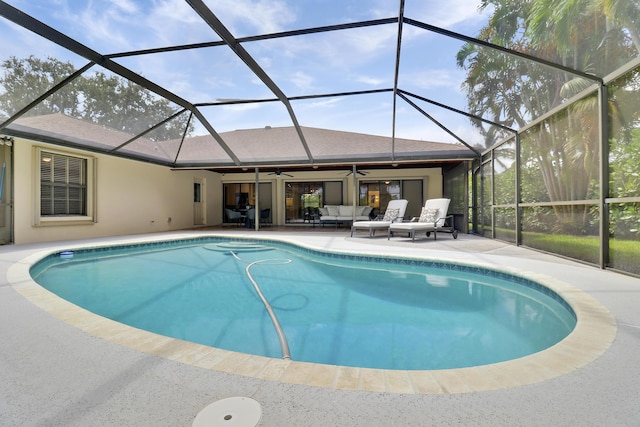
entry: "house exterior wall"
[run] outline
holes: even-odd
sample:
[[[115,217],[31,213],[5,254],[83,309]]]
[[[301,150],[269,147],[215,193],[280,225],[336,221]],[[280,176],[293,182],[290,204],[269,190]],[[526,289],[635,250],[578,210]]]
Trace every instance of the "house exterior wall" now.
[[[14,179],[14,244],[27,243],[157,232],[192,228],[194,223],[193,194],[194,178],[199,177],[205,179],[206,225],[220,224],[222,220],[221,210],[220,175],[214,172],[200,171],[173,171],[166,167],[110,156],[91,153],[16,138],[14,145],[15,174]],[[35,225],[36,211],[35,197],[37,164],[34,158],[35,146],[72,155],[89,155],[96,158],[95,188],[96,194],[96,222],[78,225]]]
[[[193,186],[196,179],[204,181],[206,212],[205,226],[213,226],[223,224],[222,190],[224,182],[255,182],[255,171],[251,170],[240,174],[220,174],[215,172],[192,170],[175,171],[163,166],[111,156],[64,148],[59,146],[16,138],[14,145],[14,243],[18,244],[169,231],[194,228]],[[39,186],[35,147],[72,156],[90,156],[95,158],[95,221],[82,224],[37,224],[36,190]],[[284,195],[286,182],[301,181],[342,181],[344,204],[352,204],[356,190],[352,175],[346,176],[347,170],[324,171],[291,172],[294,177],[276,177],[265,171],[260,172],[260,182],[272,182],[272,215],[274,225],[283,225],[285,221]],[[442,170],[438,168],[372,170],[365,176],[357,176],[358,181],[414,179],[423,179],[424,199],[442,197]]]
[[[352,175],[345,176],[349,171],[345,169],[329,171],[304,171],[298,172],[286,171],[294,177],[283,176],[277,177],[266,171],[260,171],[260,182],[272,182],[273,199],[272,206],[273,225],[285,225],[285,186],[287,182],[343,181],[343,204],[352,204],[356,190]],[[357,181],[373,181],[396,180],[419,179],[423,180],[423,203],[429,198],[441,198],[443,193],[443,177],[441,168],[428,168],[400,169],[391,168],[371,170],[366,176],[357,175]],[[256,183],[255,171],[249,171],[245,173],[221,175],[220,193],[224,183]],[[218,205],[216,209],[221,215],[222,207]]]

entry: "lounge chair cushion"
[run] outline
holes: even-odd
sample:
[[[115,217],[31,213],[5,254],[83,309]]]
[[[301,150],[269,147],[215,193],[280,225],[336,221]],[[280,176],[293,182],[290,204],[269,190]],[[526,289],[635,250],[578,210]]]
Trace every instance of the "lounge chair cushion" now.
[[[400,211],[400,209],[394,208],[391,209],[387,209],[384,216],[383,221],[389,222],[393,222],[394,221],[398,218]]]
[[[439,209],[429,208],[423,207],[421,211],[421,214],[418,222],[423,223],[434,223],[438,217],[438,215]]]

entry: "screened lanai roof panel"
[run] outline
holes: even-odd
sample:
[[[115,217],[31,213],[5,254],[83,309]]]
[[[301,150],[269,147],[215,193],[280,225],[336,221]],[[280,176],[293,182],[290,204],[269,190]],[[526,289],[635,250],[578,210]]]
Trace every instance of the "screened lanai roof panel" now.
[[[105,151],[110,151],[116,148],[123,143],[134,136],[131,134],[119,131],[102,126],[89,123],[79,119],[61,114],[46,114],[48,115],[30,116],[24,116],[19,118],[9,125],[9,129],[14,129],[47,138],[52,138],[56,140],[62,140],[90,148]]]
[[[491,7],[484,11],[489,23],[475,37],[484,41],[576,70],[582,73],[590,74],[601,78],[640,55],[640,36],[638,24],[640,17],[640,4],[636,1],[627,0],[611,2],[558,2],[550,3],[519,0],[518,1],[500,2],[498,7],[495,2],[491,2]]]
[[[399,4],[397,0],[380,0],[364,2],[360,0],[325,0],[316,2],[286,1],[269,1],[253,2],[239,1],[222,2],[214,0],[206,0],[204,2],[236,37],[242,37],[296,30],[303,28],[318,27],[339,24],[345,24],[376,19],[396,17],[399,9]]]
[[[407,91],[426,98],[439,100],[449,106],[461,110],[467,110],[467,100],[462,90],[465,74],[456,64],[456,54],[463,46],[462,42],[429,32],[422,32],[415,35],[403,45],[401,52],[398,85],[399,89]]]
[[[174,162],[178,154],[181,144],[182,136],[193,131],[194,125],[189,120],[190,113],[186,110],[167,121],[158,123],[149,131],[140,137],[132,140],[118,147],[116,151],[119,153],[134,156],[146,156],[154,160],[169,163]]]
[[[502,123],[512,128],[518,129],[541,116],[596,83],[596,81],[570,74],[562,70],[532,60],[498,52],[493,49],[468,43],[467,48],[470,53],[465,59],[465,78],[461,89],[467,97],[466,111],[492,121]]]
[[[178,164],[209,164],[232,165],[233,161],[210,135],[202,136],[189,135],[183,142],[182,138],[171,138],[162,127],[148,133],[144,136],[131,140],[133,135],[86,122],[75,118],[57,114],[50,115],[22,117],[11,124],[8,128],[21,132],[26,132],[46,138],[62,140],[102,152],[112,153],[135,158],[148,159],[168,165],[174,165],[179,151]],[[174,120],[180,124],[168,122],[167,126],[180,126],[182,122],[182,117],[178,116]]]
[[[197,107],[203,116],[218,133],[244,129],[290,126],[292,125],[292,119],[284,104],[280,100],[260,103],[248,103],[226,104],[201,106]],[[200,133],[203,131],[200,127],[195,133]]]
[[[392,116],[393,96],[391,91],[372,93],[364,95],[351,95],[335,96],[296,100],[292,101],[292,105],[300,122],[309,127],[324,128],[348,132],[363,133],[390,137],[392,133],[393,114]]]
[[[281,89],[289,96],[298,96],[319,93],[323,94],[376,89],[393,87],[397,39],[397,24],[388,24],[371,27],[350,29],[243,43],[243,47],[250,53]]]
[[[356,161],[381,161],[408,160],[438,158],[450,156],[472,157],[471,151],[462,146],[422,140],[408,139],[397,137],[393,139],[389,137],[376,135],[315,128],[303,127],[304,132],[315,159],[319,161],[336,161],[347,158]]]
[[[340,161],[347,159],[354,161],[367,161],[414,160],[418,159],[423,160],[438,158],[473,158],[473,152],[461,145],[396,138],[394,142],[388,137],[302,126],[300,129],[314,155],[314,160],[319,163]],[[243,149],[250,149],[255,157],[254,164],[271,160],[274,152],[278,153],[277,159],[284,164],[289,163],[302,164],[307,163],[306,159],[299,155],[287,155],[286,148],[297,145],[299,140],[299,134],[293,126],[238,130],[219,134],[234,152],[242,153]],[[185,139],[185,148],[191,144],[191,139]],[[206,137],[196,137],[194,141],[201,141]],[[395,158],[390,154],[395,145]]]
[[[145,132],[179,112],[182,108],[135,83],[101,69],[94,71],[95,67],[87,71],[44,99],[25,114],[25,116],[68,117],[112,131],[106,142],[100,139],[104,133],[99,131],[94,137],[86,134],[86,139],[100,145],[117,146]],[[66,132],[71,136],[86,129],[78,124],[67,130],[49,120],[41,122],[37,129],[64,134]],[[181,137],[185,127],[173,127],[166,124],[159,128],[167,134],[165,139]]]
[[[346,133],[374,135],[398,140],[457,142],[432,126],[400,97],[392,98],[399,13],[404,5],[398,83],[399,94],[414,94],[420,105],[464,141],[475,141],[477,134],[494,132],[488,123],[481,132],[472,127],[470,118],[454,110],[517,129],[565,101],[595,81],[580,70],[573,73],[544,61],[558,61],[588,72],[605,73],[601,60],[606,53],[610,68],[638,55],[637,35],[637,2],[618,2],[622,9],[593,12],[602,4],[586,9],[567,28],[586,40],[568,38],[554,45],[561,28],[553,19],[570,16],[568,8],[547,20],[548,34],[535,46],[532,33],[523,31],[527,20],[509,21],[502,8],[521,18],[522,10],[536,2],[487,2],[464,0],[437,2],[414,0],[326,0],[320,2],[236,0],[232,2],[208,0],[130,0],[114,2],[81,2],[77,0],[57,0],[53,3],[15,0],[0,3],[0,14],[32,30],[24,30],[0,20],[5,27],[0,53],[18,52],[20,57],[51,55],[63,61],[70,60],[77,70],[95,60],[91,73],[104,72],[104,84],[93,84],[92,103],[84,103],[84,91],[77,104],[60,110],[35,110],[17,119],[15,126],[27,127],[24,121],[46,116],[84,119],[87,125],[102,127],[97,138],[72,127],[67,130],[48,122],[31,128],[40,133],[61,135],[90,147],[119,147],[134,156],[165,160],[173,157],[213,164],[241,164],[309,161],[306,149],[315,157],[332,156],[344,162],[376,153],[382,158],[387,151],[371,146],[356,154],[351,146],[328,153],[312,136],[308,142],[303,129],[322,128]],[[295,129],[296,138],[288,145],[278,141],[266,155],[257,156],[258,142],[232,146],[216,133],[233,133],[246,128],[265,130],[266,126]],[[214,115],[207,111],[180,146],[181,135],[160,140],[147,130],[184,108],[198,114],[208,108],[219,108]],[[125,92],[103,91],[117,74],[137,83],[121,85]],[[74,94],[89,72],[57,94],[59,98]],[[288,96],[300,129],[280,101]],[[189,152],[188,139],[208,140]],[[427,100],[438,101],[448,107],[441,111]],[[38,23],[25,14],[31,14],[60,33]],[[510,21],[518,27],[512,34],[505,30]],[[183,49],[189,42],[210,46]],[[330,25],[335,31],[318,32],[318,27]],[[548,59],[534,60],[525,56],[537,54]],[[234,108],[217,104],[238,101]],[[580,25],[593,15],[592,25]],[[478,14],[478,5],[490,5]],[[146,139],[131,142],[133,135]],[[605,15],[608,26],[599,25]],[[135,84],[147,88],[136,92]],[[132,91],[141,96],[126,97]],[[576,42],[574,51],[567,41]],[[224,36],[227,47],[216,32]],[[397,152],[401,144],[392,143]],[[349,95],[357,91],[369,94]],[[26,12],[15,11],[9,4]]]
[[[189,124],[189,130],[181,141],[171,141],[178,143],[178,150],[175,162],[176,166],[213,164],[218,165],[235,165],[234,160],[221,144],[207,130],[195,115],[192,115]]]
[[[594,82],[543,63],[474,43],[459,40],[425,30],[404,45],[401,54],[401,68],[399,74],[399,89],[423,98],[441,103],[453,109],[516,129],[533,120],[580,92]],[[461,114],[458,120],[471,121]]]
[[[482,152],[485,148],[514,135],[514,131],[499,125],[491,125],[472,119],[465,115],[450,110],[441,106],[410,95],[403,93],[402,98],[398,103],[398,111],[396,128],[399,133],[413,137],[419,137],[420,133],[432,135],[433,139],[437,141],[465,145]],[[481,129],[475,123],[482,125]]]
[[[263,163],[267,162],[298,163],[308,163],[309,160],[300,139],[298,132],[292,127],[275,127],[265,126],[267,127],[236,130],[220,133],[220,135],[237,156],[244,163]]]
[[[410,139],[424,140],[428,135],[432,141],[457,144],[461,142],[447,131],[456,132],[463,127],[468,125],[468,121],[453,113],[445,111],[435,111],[427,105],[419,105],[417,100],[408,98],[415,106],[399,99],[397,105],[396,133]],[[468,143],[470,138],[457,134],[456,135]],[[479,138],[482,144],[482,138]]]
[[[234,161],[211,135],[197,135],[186,138],[181,147],[176,160],[176,166],[210,165],[227,166],[234,166]]]
[[[22,117],[9,126],[10,129],[35,135],[50,140],[58,140],[104,153],[110,153],[124,155],[128,157],[153,160],[166,165],[172,164],[179,145],[179,140],[154,140],[144,137],[138,138],[126,145],[122,146],[123,142],[131,139],[133,135],[59,114],[49,114],[51,115]]]
[[[7,118],[23,109],[73,74],[75,70],[87,65],[88,61],[29,31],[3,18],[0,18],[0,33],[5,40],[12,41],[0,43],[0,125]],[[45,114],[51,112],[63,112],[62,108],[51,105],[47,106],[42,104],[34,114]],[[49,99],[55,99],[60,100],[60,95]]]
[[[255,75],[238,56],[225,46],[203,48],[153,53],[141,55],[114,58],[114,61],[132,70],[140,70],[144,77],[182,97],[193,103],[210,103],[220,99],[254,99],[273,98],[274,94]]]
[[[144,137],[140,137],[121,147],[116,150],[117,153],[126,155],[132,157],[142,157],[168,164],[172,164],[176,158],[178,150],[180,146],[180,140],[156,141]]]
[[[164,0],[156,1],[137,0],[129,1],[84,1],[80,0],[34,1],[10,0],[8,3],[85,45],[104,54],[143,49],[220,40],[185,1]]]
[[[418,0],[405,0],[404,5],[404,16],[411,19],[428,23],[435,26],[467,35],[472,36],[485,24],[489,15],[489,11],[480,11],[477,3],[467,0],[450,0],[446,2],[442,2]],[[409,32],[411,31],[410,27],[404,29]],[[515,4],[519,0],[510,0]]]

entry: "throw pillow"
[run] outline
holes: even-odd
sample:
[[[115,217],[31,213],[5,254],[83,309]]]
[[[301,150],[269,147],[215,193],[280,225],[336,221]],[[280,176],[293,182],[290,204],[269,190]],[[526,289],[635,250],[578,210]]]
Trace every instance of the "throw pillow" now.
[[[398,218],[400,211],[400,209],[387,209],[384,216],[383,221],[393,222],[394,221]]]
[[[326,205],[328,206],[324,206],[328,209],[328,212],[329,216],[339,216],[339,211],[338,206],[330,205]]]
[[[427,208],[423,207],[421,211],[421,214],[419,220],[420,223],[434,223],[438,217],[438,209],[431,208]]]

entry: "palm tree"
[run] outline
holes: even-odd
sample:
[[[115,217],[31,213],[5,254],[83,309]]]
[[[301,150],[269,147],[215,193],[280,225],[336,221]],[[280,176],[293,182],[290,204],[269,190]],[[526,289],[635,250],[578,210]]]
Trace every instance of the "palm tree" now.
[[[486,27],[482,29],[478,38],[584,72],[601,76],[625,63],[636,54],[624,30],[612,24],[621,20],[607,16],[602,3],[607,3],[610,12],[618,11],[622,0],[531,0],[517,3],[507,0],[484,0],[482,7],[494,6],[494,12]],[[468,72],[464,85],[470,110],[474,113],[489,112],[493,120],[521,127],[590,85],[590,81],[577,75],[553,69],[521,58],[492,51],[468,43],[457,54],[458,65]],[[597,99],[590,98],[547,120],[524,135],[522,148],[523,166],[536,169],[551,201],[571,201],[594,197],[590,183],[597,177],[599,130],[597,123]],[[584,207],[566,207],[556,206],[556,223],[577,224],[579,229],[588,223]],[[492,130],[485,130],[488,147],[494,143]],[[626,7],[626,13],[632,16]]]
[[[637,1],[627,0],[597,0],[597,2],[609,19],[613,22],[618,24],[620,29],[628,33],[637,52],[640,53],[640,5]]]

